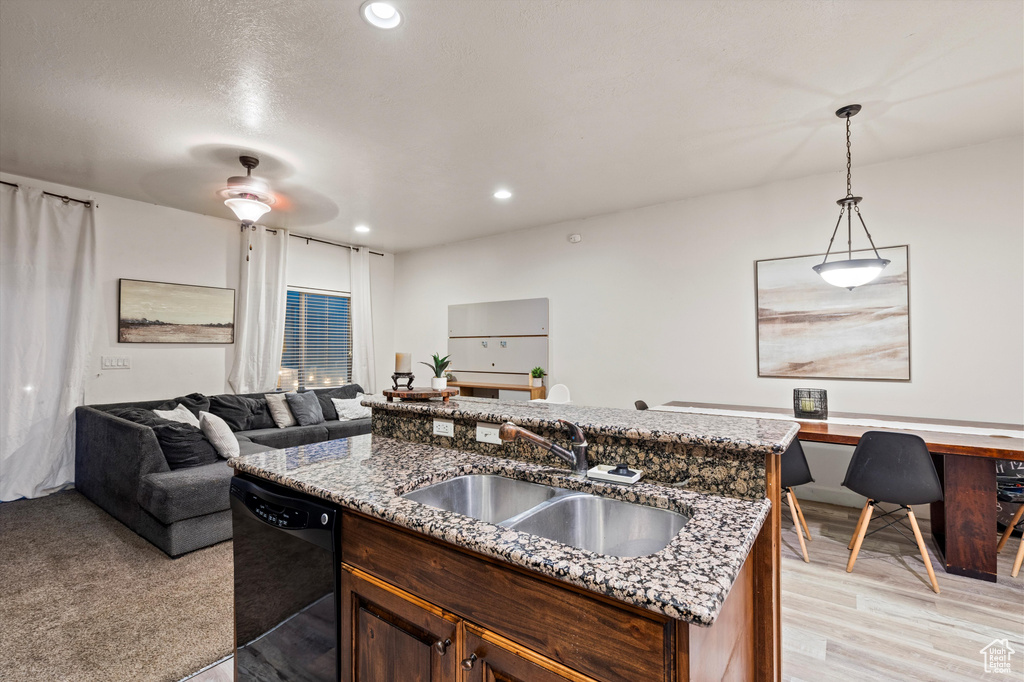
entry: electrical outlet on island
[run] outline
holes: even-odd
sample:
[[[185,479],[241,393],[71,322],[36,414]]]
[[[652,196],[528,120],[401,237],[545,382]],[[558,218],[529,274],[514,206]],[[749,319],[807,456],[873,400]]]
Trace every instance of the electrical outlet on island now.
[[[433,419],[433,434],[439,436],[450,437],[454,437],[454,424],[453,420],[441,419]]]

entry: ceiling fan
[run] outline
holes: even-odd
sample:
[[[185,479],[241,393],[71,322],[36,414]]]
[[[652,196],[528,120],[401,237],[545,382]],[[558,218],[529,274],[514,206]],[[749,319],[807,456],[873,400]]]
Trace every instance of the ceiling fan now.
[[[233,176],[228,178],[226,187],[217,193],[225,199],[224,203],[232,210],[243,225],[251,226],[265,214],[271,210],[271,205],[275,203],[276,199],[270,191],[269,185],[266,181],[252,176],[252,172],[259,164],[259,159],[249,155],[241,155],[238,160],[246,170],[246,176]]]

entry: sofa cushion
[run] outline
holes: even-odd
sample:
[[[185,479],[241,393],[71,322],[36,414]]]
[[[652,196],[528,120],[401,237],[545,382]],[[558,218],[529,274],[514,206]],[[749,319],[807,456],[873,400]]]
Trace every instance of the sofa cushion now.
[[[367,434],[371,432],[371,419],[359,419],[357,420],[343,420],[345,421],[334,420],[325,422],[324,425],[328,430],[329,440],[337,439],[349,437],[357,435]]]
[[[268,428],[274,426],[266,405],[266,401],[244,396],[225,394],[210,397],[210,412],[224,420],[233,431],[243,431],[258,428]],[[256,418],[266,414],[265,420]]]
[[[222,459],[214,463],[192,468],[148,474],[142,478],[139,484],[138,499],[139,505],[164,525],[168,525],[181,520],[218,512],[229,508],[229,487],[233,471]]]
[[[323,423],[325,421],[319,401],[315,393],[307,392],[302,393],[289,393],[285,394],[288,404],[288,406],[299,425],[304,426]]]
[[[331,398],[348,399],[355,398],[357,394],[364,392],[360,385],[356,384],[349,384],[344,386],[320,389],[312,389],[312,392],[316,394],[326,421],[339,419]]]
[[[247,455],[270,451],[274,450],[275,448],[257,443],[250,441],[252,440],[239,438],[238,440],[239,446],[239,455]]]
[[[199,429],[193,426],[160,418],[151,410],[135,407],[112,408],[109,413],[136,423],[151,427],[155,434],[169,468],[173,470],[203,466],[217,461],[218,457],[215,449]]]
[[[165,402],[154,409],[173,410],[178,404],[183,405],[198,418],[200,411],[210,411],[210,399],[201,393],[195,393],[179,397],[173,400]]]
[[[313,443],[329,440],[327,429],[323,423],[318,425],[300,426],[252,430],[246,431],[241,434],[254,442],[274,448],[282,448]]]

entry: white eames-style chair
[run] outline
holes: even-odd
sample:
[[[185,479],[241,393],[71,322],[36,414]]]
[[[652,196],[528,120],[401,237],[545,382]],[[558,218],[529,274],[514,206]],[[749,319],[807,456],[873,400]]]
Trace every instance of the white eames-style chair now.
[[[557,384],[552,386],[547,393],[547,397],[543,399],[535,399],[529,402],[536,402],[559,403],[563,404],[571,402],[569,390],[565,384]]]

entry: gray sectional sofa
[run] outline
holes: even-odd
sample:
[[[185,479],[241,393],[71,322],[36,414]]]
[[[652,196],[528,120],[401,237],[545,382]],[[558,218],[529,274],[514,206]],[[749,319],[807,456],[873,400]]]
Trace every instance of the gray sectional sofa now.
[[[173,558],[231,538],[232,532],[229,504],[229,488],[232,471],[224,459],[208,456],[210,445],[189,426],[184,440],[168,441],[166,429],[181,428],[158,419],[150,421],[142,417],[154,409],[171,409],[179,399],[83,406],[76,409],[76,453],[75,486],[86,497]],[[330,398],[354,398],[363,390],[356,384],[329,389],[314,389],[326,417],[324,423],[277,428],[266,412],[264,394],[198,396],[214,403],[208,410],[223,417],[235,433],[242,455],[370,433],[370,418],[339,422]],[[199,457],[185,463],[186,468],[172,468],[167,461],[183,467],[181,454],[191,448],[200,452]]]

